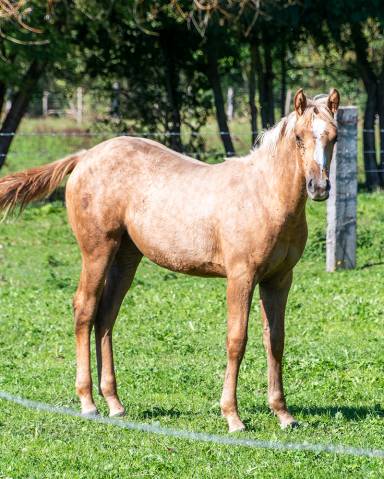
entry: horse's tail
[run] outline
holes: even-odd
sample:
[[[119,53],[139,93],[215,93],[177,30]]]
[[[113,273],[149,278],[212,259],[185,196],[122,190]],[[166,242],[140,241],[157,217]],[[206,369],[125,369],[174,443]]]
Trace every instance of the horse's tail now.
[[[66,176],[72,172],[77,164],[83,156],[86,150],[83,150],[51,163],[34,168],[8,175],[0,179],[0,210],[5,210],[6,214],[12,211],[19,205],[21,212],[28,203],[34,200],[42,199],[50,195],[59,185]]]

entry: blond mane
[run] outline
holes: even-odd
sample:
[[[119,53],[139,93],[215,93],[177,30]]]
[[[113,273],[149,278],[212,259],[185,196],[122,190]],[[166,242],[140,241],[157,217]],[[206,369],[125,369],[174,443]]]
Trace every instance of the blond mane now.
[[[250,153],[265,151],[271,154],[275,153],[280,141],[290,138],[294,130],[298,116],[293,112],[284,117],[273,127],[260,133],[257,139],[256,144]],[[335,125],[335,121],[330,111],[325,105],[323,97],[318,97],[313,100],[308,100],[308,105],[303,114],[303,120],[310,129],[315,116],[319,118]]]

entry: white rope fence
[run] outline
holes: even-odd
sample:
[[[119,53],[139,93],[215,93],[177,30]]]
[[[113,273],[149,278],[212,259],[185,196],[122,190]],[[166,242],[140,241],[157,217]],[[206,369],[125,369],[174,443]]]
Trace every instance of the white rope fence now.
[[[0,132],[0,137],[32,137],[36,138],[40,137],[71,138],[98,138],[102,139],[123,136],[138,138],[152,138],[157,139],[175,137],[218,138],[231,135],[235,139],[243,138],[251,136],[251,132],[247,132],[231,133],[227,131],[221,131],[215,132],[211,131],[202,133],[194,132],[189,132],[185,135],[179,132],[166,131],[162,132],[141,132],[137,133],[124,131],[125,132],[103,131],[96,132],[80,131],[70,132],[64,131],[60,132],[54,131],[41,131],[36,132]],[[236,152],[232,151],[223,152],[199,150],[195,150],[191,152],[182,150],[181,153],[191,156],[198,157],[208,156],[213,157],[220,157],[224,158],[227,156],[231,157],[236,155]],[[17,152],[11,152],[0,154],[0,157],[18,156]],[[43,150],[41,153],[45,153]]]
[[[214,137],[230,135],[235,137],[240,136],[249,136],[252,132],[231,133],[226,131],[210,132],[199,133],[197,132],[188,132],[186,135],[178,132],[167,131],[161,132],[149,132],[131,133],[126,131],[122,132],[107,131],[93,132],[82,131],[72,132],[43,131],[41,132],[0,132],[0,137],[21,136],[43,136],[72,137],[90,137],[105,136],[109,135],[118,136],[145,137],[170,137],[174,136],[179,137],[185,136],[204,137]],[[259,132],[253,132],[253,134],[257,134]]]
[[[201,137],[218,136],[225,136],[230,135],[236,137],[246,136],[247,137],[252,134],[259,134],[262,130],[254,132],[246,131],[241,132],[219,131],[208,131],[200,132],[192,131],[185,134],[180,132],[172,132],[174,131],[138,132],[139,133],[123,131],[119,132],[111,131],[74,131],[70,132],[64,131],[55,131],[19,132],[0,132],[0,137],[19,136],[38,136],[77,137],[93,137],[109,135],[120,136],[147,137],[170,137],[174,136],[178,137],[187,136]],[[362,132],[373,133],[375,132],[384,133],[384,129],[361,129]]]
[[[14,403],[27,408],[43,412],[62,415],[79,418],[97,423],[129,430],[194,441],[212,443],[219,445],[245,447],[259,449],[266,449],[278,451],[304,451],[316,453],[326,453],[375,458],[384,458],[384,450],[378,449],[368,449],[342,445],[324,444],[317,444],[305,442],[299,443],[270,440],[260,440],[213,434],[168,428],[152,424],[148,424],[128,421],[116,418],[109,418],[96,415],[94,416],[83,416],[78,412],[70,408],[53,406],[45,403],[31,400],[16,396],[4,391],[0,391],[0,399]]]
[[[161,132],[157,131],[150,131],[132,132],[122,131],[118,132],[110,131],[61,131],[11,132],[0,132],[0,137],[39,137],[43,138],[47,137],[66,138],[98,138],[102,139],[120,136],[126,136],[138,138],[152,138],[156,139],[176,137],[215,138],[220,139],[220,137],[230,136],[243,142],[243,138],[248,138],[252,135],[256,135],[262,131],[257,132],[242,131],[240,132],[218,131],[208,131],[200,132],[192,131],[185,134],[180,132],[166,131]],[[199,159],[207,157],[216,158],[223,158],[237,156],[236,151],[221,151],[195,150],[191,151],[183,150],[180,153]],[[363,167],[358,168],[359,173],[384,173],[383,165],[379,165],[379,167],[367,169]],[[0,152],[0,158],[9,157],[22,157],[25,153],[21,154],[16,151],[11,151],[5,154]],[[359,130],[365,133],[384,133],[384,129],[364,129]],[[376,150],[364,150],[364,154],[376,154],[383,155],[384,149]],[[49,153],[51,152],[42,150],[41,154]],[[338,132],[342,132],[341,128]]]

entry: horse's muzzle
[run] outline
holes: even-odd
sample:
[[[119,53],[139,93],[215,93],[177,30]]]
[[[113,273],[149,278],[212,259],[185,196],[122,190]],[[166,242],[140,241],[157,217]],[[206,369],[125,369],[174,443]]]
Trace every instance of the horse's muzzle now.
[[[307,182],[307,189],[308,195],[312,200],[317,201],[323,201],[329,198],[330,182],[327,178],[319,180],[316,180],[312,178]]]

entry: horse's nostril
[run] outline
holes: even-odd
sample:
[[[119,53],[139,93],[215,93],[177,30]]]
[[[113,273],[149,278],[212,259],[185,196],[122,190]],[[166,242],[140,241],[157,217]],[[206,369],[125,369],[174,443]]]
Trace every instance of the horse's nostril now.
[[[327,178],[326,183],[326,191],[329,192],[331,187],[330,182]]]
[[[308,185],[307,185],[309,190],[312,191],[313,191],[314,187],[314,183],[312,178],[308,181]]]

